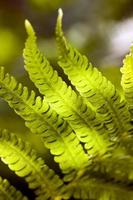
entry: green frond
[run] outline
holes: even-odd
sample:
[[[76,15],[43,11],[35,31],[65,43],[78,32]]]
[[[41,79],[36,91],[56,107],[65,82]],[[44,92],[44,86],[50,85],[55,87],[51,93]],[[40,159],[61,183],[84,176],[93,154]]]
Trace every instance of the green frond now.
[[[25,142],[24,142],[14,134],[10,133],[6,130],[0,130],[0,156],[2,161],[9,166],[9,168],[13,171],[20,177],[24,177],[27,182],[28,182],[29,188],[34,189],[36,194],[39,198],[45,199],[49,199],[49,197],[53,198],[61,196],[63,197],[63,194],[65,187],[59,177],[55,174],[53,170],[49,169],[47,165],[46,166],[42,158],[38,157],[35,151],[30,147],[29,143]]]
[[[108,135],[104,136],[102,134],[98,134],[98,132],[103,133],[104,128],[102,123],[98,120],[96,118],[95,112],[90,108],[88,107],[83,99],[73,91],[71,87],[66,85],[66,84],[58,75],[58,74],[52,67],[44,55],[40,51],[37,46],[36,41],[36,37],[33,29],[29,23],[26,23],[26,29],[28,34],[28,38],[25,45],[24,54],[25,67],[29,74],[30,78],[35,84],[36,86],[43,95],[45,95],[46,99],[49,103],[52,108],[69,123],[76,133],[80,141],[86,144],[85,147],[90,157],[92,157],[98,154],[101,155],[105,154],[106,152],[110,150],[112,143],[108,139]]]
[[[101,200],[133,200],[133,194],[132,187],[130,190],[127,186],[117,183],[116,183],[109,181],[104,181],[104,179],[96,177],[90,176],[89,177],[85,177],[78,181],[71,183],[70,188],[71,190],[73,187],[73,195],[75,199],[92,200],[92,199]]]
[[[18,200],[28,200],[28,198],[22,195],[22,193],[20,191],[16,190],[14,186],[10,185],[11,184],[7,181],[9,180],[3,179],[0,177],[0,199],[3,200],[15,200],[13,199]]]
[[[48,149],[49,147],[51,154],[55,155],[55,161],[59,163],[61,169],[62,169],[63,173],[68,174],[71,178],[75,175],[81,170],[88,166],[88,157],[85,153],[75,134],[72,130],[68,123],[63,120],[55,111],[51,109],[49,105],[45,100],[40,97],[35,95],[34,90],[30,93],[27,88],[22,86],[22,84],[18,83],[15,78],[4,72],[3,66],[0,70],[0,96],[5,99],[8,103],[15,111],[19,115],[25,120],[26,125],[33,133],[38,134],[43,138],[44,144]]]
[[[93,172],[96,172],[97,175],[101,175],[103,177],[109,178],[114,180],[118,182],[119,181],[122,183],[129,183],[133,181],[133,167],[132,169],[133,163],[133,157],[126,153],[124,149],[123,148],[123,152],[122,149],[115,149],[111,156],[109,158],[105,158],[100,162],[99,160],[95,160],[95,161],[91,166],[91,172],[89,172],[90,175],[92,171]]]
[[[60,67],[62,67],[64,71],[68,76],[69,79],[76,88],[83,98],[84,98],[94,106],[98,115],[101,119],[101,123],[103,122],[107,130],[110,135],[110,140],[118,140],[118,136],[122,136],[127,131],[131,132],[132,128],[130,122],[130,114],[127,107],[126,103],[121,97],[118,91],[116,90],[114,85],[108,80],[99,72],[97,68],[93,67],[92,65],[85,56],[80,54],[77,50],[70,45],[65,38],[62,29],[62,14],[60,10],[57,20],[56,31],[57,41],[60,53],[59,62]]]
[[[128,136],[126,134],[125,139],[124,137],[121,141],[121,146],[125,146],[127,154],[133,156],[133,136],[132,135]]]
[[[130,49],[130,53],[126,56],[123,62],[123,67],[121,68],[122,76],[121,84],[123,88],[126,100],[127,100],[128,106],[133,118],[133,44]]]

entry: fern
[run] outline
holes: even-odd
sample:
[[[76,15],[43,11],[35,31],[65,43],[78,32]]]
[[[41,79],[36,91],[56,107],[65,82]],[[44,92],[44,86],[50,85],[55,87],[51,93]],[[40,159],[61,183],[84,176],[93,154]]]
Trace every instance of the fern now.
[[[22,195],[20,191],[17,190],[11,185],[10,184],[8,181],[9,180],[3,179],[0,177],[0,199],[5,200],[15,200],[13,199],[20,200],[28,200],[27,198]]]
[[[131,122],[131,118],[130,113],[128,109],[127,102],[121,96],[119,92],[112,83],[108,80],[95,68],[92,65],[85,56],[80,54],[76,49],[71,46],[67,41],[62,30],[62,20],[63,14],[61,9],[59,9],[59,14],[57,19],[56,32],[56,37],[59,50],[60,54],[59,59],[59,64],[63,69],[68,76],[70,80],[84,99],[88,102],[88,106],[90,107],[90,102],[94,107],[98,116],[101,120],[101,123],[103,123],[107,130],[103,130],[104,135],[107,132],[111,141],[120,146],[126,148],[126,150],[129,154],[133,155],[132,146],[132,134],[133,130]],[[111,155],[112,159],[112,163],[109,164],[109,158],[105,159],[101,162],[97,161],[104,165],[108,172],[115,164],[118,158],[115,156],[116,152]],[[119,170],[121,174],[125,173],[127,177],[132,177],[132,172],[131,168],[132,164],[132,160],[130,165],[129,163],[128,173],[124,172],[121,166],[119,166]],[[122,152],[126,159],[126,152]],[[117,175],[118,174],[114,174],[113,178]],[[124,162],[124,160],[121,161]],[[97,165],[98,167],[98,162]],[[121,153],[121,149],[120,150]]]
[[[58,75],[58,74],[52,67],[46,58],[39,50],[36,44],[36,38],[35,33],[32,27],[28,21],[26,21],[26,28],[28,35],[29,35],[25,45],[24,54],[25,67],[29,74],[31,79],[35,84],[41,93],[45,96],[51,107],[69,123],[76,133],[80,141],[86,144],[85,147],[90,157],[93,157],[97,155],[101,155],[105,154],[105,152],[109,151],[112,144],[105,135],[99,134],[97,132],[103,133],[104,128],[100,122],[96,117],[95,113],[92,109],[88,108],[84,100],[80,96],[75,93],[70,86],[67,86],[65,82]]]
[[[133,58],[132,46],[130,54],[125,58],[122,70],[122,80],[123,94],[121,95],[114,85],[103,76],[88,60],[84,55],[82,55],[73,47],[67,41],[62,30],[62,12],[60,8],[56,28],[56,37],[59,50],[59,63],[76,89],[72,89],[72,87],[67,85],[53,68],[43,53],[42,54],[37,45],[35,32],[29,21],[25,21],[26,30],[28,34],[23,54],[26,69],[31,79],[44,97],[37,96],[33,90],[29,91],[27,87],[18,82],[14,77],[4,71],[4,67],[0,67],[0,95],[18,115],[24,119],[26,125],[33,134],[38,134],[41,138],[46,148],[49,149],[55,160],[59,165],[61,171],[59,176],[43,162],[45,161],[30,147],[29,143],[23,141],[14,134],[6,130],[0,130],[0,158],[16,175],[23,178],[28,183],[28,187],[34,191],[37,200],[45,200],[49,199],[54,200],[68,199],[105,200],[133,200],[133,192],[132,188],[133,180],[133,135],[133,126],[132,122],[133,106],[132,60]],[[2,200],[9,199],[28,199],[18,191],[5,180],[0,179],[0,197]]]
[[[98,180],[97,178],[93,177],[89,176],[91,177],[86,177],[82,179],[79,181],[71,183],[71,186],[73,191],[73,195],[75,198],[76,199],[91,199],[108,200],[112,199],[111,200],[115,199],[128,200],[126,199],[132,200],[133,198],[133,191],[127,188],[123,187],[123,185],[117,185],[117,184],[110,181],[111,182],[105,182],[102,178]]]
[[[121,81],[125,96],[126,100],[128,104],[129,110],[131,112],[132,116],[133,119],[133,46],[131,46],[130,52],[129,56],[128,54],[124,60],[124,64],[122,68],[121,69],[122,75],[122,79]]]
[[[54,174],[54,172],[45,165],[43,159],[37,156],[35,150],[31,149],[29,143],[25,143],[20,139],[18,139],[16,135],[12,134],[11,134],[6,130],[1,130],[0,133],[0,156],[2,160],[5,164],[8,164],[9,168],[13,171],[19,176],[21,177],[25,177],[25,179],[28,183],[29,184],[29,188],[36,190],[37,198],[38,199],[48,199],[49,197],[53,198],[62,194],[60,193],[63,189],[63,183],[59,178],[58,176]]]
[[[117,148],[112,154],[110,158],[105,158],[101,160],[103,161],[97,161],[92,164],[92,171],[93,171],[97,174],[101,174],[101,176],[105,176],[106,175],[107,177],[116,181],[120,181],[122,183],[133,181],[133,170],[132,172],[133,161],[132,156],[129,155],[124,152],[119,152],[119,151]],[[127,164],[128,162],[128,166]]]
[[[88,158],[79,142],[74,133],[67,123],[59,116],[57,115],[55,111],[51,109],[49,105],[45,100],[40,97],[34,97],[36,96],[34,91],[28,92],[27,87],[23,87],[22,84],[18,84],[14,77],[4,73],[4,69],[3,66],[0,70],[0,94],[9,104],[16,112],[18,114],[26,121],[26,126],[30,128],[33,133],[38,133],[42,138],[46,147],[49,148],[52,154],[55,155],[55,161],[59,163],[63,173],[70,175],[67,177],[72,178],[75,173],[81,170],[88,165]],[[71,177],[70,174],[68,174],[71,173]]]
[[[130,114],[127,107],[126,102],[123,100],[113,84],[108,80],[95,68],[92,65],[84,55],[82,55],[74,48],[68,43],[62,31],[62,19],[63,13],[59,8],[59,14],[58,16],[56,30],[57,40],[60,52],[59,64],[63,69],[68,76],[72,83],[83,97],[94,106],[100,118],[102,118],[104,124],[106,128],[110,134],[110,140],[117,140],[117,138],[121,137],[123,133],[128,131],[132,133],[132,127],[130,124]]]

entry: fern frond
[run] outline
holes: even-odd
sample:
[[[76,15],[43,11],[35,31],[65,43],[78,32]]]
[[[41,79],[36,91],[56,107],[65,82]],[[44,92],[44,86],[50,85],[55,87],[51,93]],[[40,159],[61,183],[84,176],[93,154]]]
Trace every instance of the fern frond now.
[[[58,197],[63,195],[62,192],[64,192],[65,187],[63,183],[60,179],[54,172],[53,170],[49,169],[47,165],[45,165],[43,159],[37,156],[36,152],[30,147],[29,143],[25,142],[23,142],[20,138],[18,139],[16,135],[12,133],[10,133],[6,130],[0,130],[0,156],[2,161],[9,166],[9,168],[13,171],[20,177],[24,177],[27,182],[28,182],[29,188],[34,189],[36,194],[38,198],[42,197],[44,199],[49,199],[49,197],[53,198]]]
[[[92,111],[92,109],[88,108],[84,100],[78,95],[74,92],[70,86],[68,87],[65,82],[61,79],[45,57],[39,50],[36,43],[36,38],[35,33],[30,23],[26,20],[26,29],[28,34],[28,38],[26,42],[24,51],[25,67],[29,74],[31,79],[42,94],[45,95],[46,99],[50,104],[51,107],[66,120],[67,120],[76,133],[80,141],[86,144],[85,147],[87,150],[88,154],[92,157],[98,154],[103,156],[111,147],[112,143],[108,139],[107,135],[98,134],[98,132],[103,133],[103,127],[99,120],[96,120],[95,112]]]
[[[73,195],[75,199],[82,199],[86,200],[90,199],[103,200],[128,200],[133,200],[133,193],[132,188],[130,189],[126,186],[118,183],[110,182],[112,181],[105,182],[104,179],[96,177],[90,176],[89,177],[85,177],[78,181],[71,183],[70,188],[71,189],[73,189]]]
[[[124,148],[122,153],[121,149],[115,149],[110,158],[103,158],[101,162],[98,160],[94,162],[91,166],[91,171],[96,172],[98,176],[99,175],[112,179],[118,182],[118,181],[122,183],[129,183],[133,181],[133,167],[132,169],[133,163],[133,157],[128,154],[127,155],[125,151],[124,153]],[[92,172],[88,173],[91,174],[91,173]]]
[[[123,67],[121,68],[122,76],[121,84],[124,91],[125,97],[127,101],[129,109],[132,115],[132,119],[133,117],[133,46],[131,46],[130,51],[130,52],[125,58],[123,62]]]
[[[87,57],[81,54],[67,42],[62,30],[62,15],[63,15],[60,9],[57,21],[56,31],[57,41],[60,52],[59,64],[63,69],[66,74],[67,74],[69,79],[76,88],[83,98],[84,98],[94,106],[99,116],[103,121],[104,124],[110,135],[111,140],[119,140],[117,136],[121,136],[126,131],[132,132],[132,128],[130,122],[130,114],[127,107],[126,103],[121,97],[118,91],[116,90],[114,85],[101,74],[97,69],[93,67],[91,63],[89,63]]]
[[[18,84],[15,78],[4,72],[3,66],[0,70],[0,96],[5,99],[8,103],[15,111],[18,114],[25,120],[26,125],[32,132],[40,135],[43,139],[45,146],[50,149],[51,153],[55,156],[55,161],[59,163],[60,167],[65,174],[71,174],[71,179],[77,173],[85,168],[88,164],[88,157],[85,153],[75,134],[67,123],[53,110],[52,110],[47,102],[39,97],[36,98],[33,90],[30,94],[27,88],[22,86],[22,84]]]
[[[28,198],[22,195],[22,193],[20,191],[16,190],[14,186],[10,185],[10,184],[7,179],[2,179],[0,176],[0,199],[3,200],[15,200],[13,199],[18,200],[28,200]]]

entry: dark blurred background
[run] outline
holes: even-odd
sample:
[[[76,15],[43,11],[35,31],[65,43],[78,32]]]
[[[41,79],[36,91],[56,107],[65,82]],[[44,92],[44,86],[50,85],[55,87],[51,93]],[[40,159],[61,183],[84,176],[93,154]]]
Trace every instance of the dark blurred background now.
[[[105,74],[119,89],[120,85],[120,74],[119,69],[122,65],[122,61],[125,54],[129,52],[129,48],[133,39],[133,0],[50,0],[0,0],[0,65],[5,66],[7,72],[9,72],[15,76],[19,81],[31,88],[34,88],[32,83],[29,81],[27,73],[24,71],[22,53],[26,36],[24,25],[24,20],[27,19],[31,22],[37,33],[38,39],[38,43],[41,49],[52,63],[54,67],[58,69],[57,62],[57,50],[54,36],[55,26],[58,8],[62,8],[64,12],[63,24],[63,28],[67,37],[72,44],[80,50],[84,54],[88,56],[89,60]],[[1,128],[7,128],[11,131],[18,133],[26,140],[30,140],[32,144],[45,159],[47,163],[53,167],[53,163],[52,159],[49,155],[47,150],[44,150],[43,146],[39,137],[38,138],[29,132],[29,131],[24,125],[24,121],[13,112],[3,100],[0,100],[0,120]],[[16,182],[16,180],[12,179],[12,175],[2,163],[0,163],[0,168],[4,177],[8,176],[11,182]],[[58,171],[58,167],[56,166],[56,170]]]

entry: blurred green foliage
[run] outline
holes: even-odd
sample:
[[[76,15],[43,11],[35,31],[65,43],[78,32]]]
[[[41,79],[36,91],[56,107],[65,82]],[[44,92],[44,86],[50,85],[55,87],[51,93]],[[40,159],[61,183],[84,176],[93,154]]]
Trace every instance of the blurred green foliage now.
[[[61,0],[56,0],[52,1],[46,0],[29,0],[29,3],[35,8],[40,10],[41,11],[45,11],[47,12],[51,10],[57,9],[59,7],[64,6],[62,5],[66,4],[70,3],[70,0],[65,0],[67,1]]]
[[[106,19],[107,20],[111,19],[112,20],[121,20],[121,19],[126,17],[127,15],[128,17],[131,12],[132,14],[132,0],[117,0],[119,1],[113,0],[102,0],[100,1],[99,2],[99,11],[102,17]],[[100,10],[101,8],[101,12]]]
[[[106,67],[101,67],[100,70],[105,77],[107,77],[107,79],[111,81],[116,87],[116,88],[120,90],[121,88],[120,81],[121,83],[121,74],[120,69],[116,66],[110,66]]]
[[[16,32],[15,34],[12,30],[5,28],[0,28],[0,65],[3,65],[3,63],[6,64],[4,63],[9,63],[18,56],[19,50],[20,42],[16,34]]]

